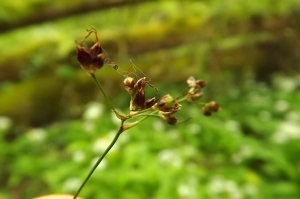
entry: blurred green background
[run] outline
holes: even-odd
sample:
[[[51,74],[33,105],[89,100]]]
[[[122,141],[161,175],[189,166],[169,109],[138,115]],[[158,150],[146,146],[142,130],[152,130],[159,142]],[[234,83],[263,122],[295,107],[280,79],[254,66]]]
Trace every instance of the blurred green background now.
[[[129,97],[122,87],[124,71],[128,71],[129,59],[133,59],[135,65],[151,78],[151,83],[160,90],[159,96],[169,93],[177,97],[186,87],[186,79],[191,75],[209,82],[205,92],[204,100],[216,100],[222,107],[222,111],[208,118],[203,116],[199,107],[185,105],[177,116],[182,119],[193,117],[190,121],[177,126],[170,126],[157,119],[150,119],[124,133],[117,144],[94,174],[81,193],[82,198],[163,199],[193,199],[204,198],[221,199],[300,198],[300,75],[300,0],[218,0],[195,1],[87,0],[67,0],[63,1],[41,0],[0,0],[0,195],[4,199],[31,198],[52,193],[69,193],[74,194],[98,157],[102,154],[118,127],[96,86],[80,67],[76,60],[75,41],[86,37],[86,29],[93,27],[97,29],[100,42],[112,61],[119,65],[119,73],[107,66],[96,73],[115,105],[124,111],[128,111]]]

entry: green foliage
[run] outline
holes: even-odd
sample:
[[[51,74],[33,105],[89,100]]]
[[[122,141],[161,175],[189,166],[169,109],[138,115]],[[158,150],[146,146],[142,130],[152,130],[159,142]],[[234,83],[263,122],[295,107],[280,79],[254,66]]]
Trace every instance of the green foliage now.
[[[208,118],[203,116],[197,106],[192,106],[177,117],[184,119],[192,116],[192,120],[177,126],[168,126],[156,119],[150,119],[124,133],[112,150],[101,164],[83,190],[81,196],[85,198],[122,198],[126,199],[155,198],[256,198],[298,198],[300,194],[298,187],[300,181],[299,172],[300,135],[299,116],[300,108],[298,104],[300,96],[295,90],[299,85],[296,79],[279,76],[275,76],[271,87],[260,83],[256,83],[250,79],[245,84],[238,87],[231,85],[226,94],[218,99],[223,108],[221,112]],[[71,121],[54,124],[46,128],[30,129],[10,142],[5,141],[9,129],[17,133],[17,129],[7,127],[2,129],[0,162],[2,166],[1,179],[8,175],[9,179],[8,184],[0,191],[8,194],[22,184],[27,188],[21,189],[21,193],[24,198],[29,198],[39,195],[59,192],[74,193],[96,160],[102,153],[111,140],[118,127],[112,116],[101,104],[95,102],[88,105],[81,121]]]
[[[51,193],[75,193],[94,163],[111,140],[118,127],[107,110],[98,102],[92,102],[83,108],[86,101],[97,100],[95,87],[76,62],[74,41],[85,37],[85,29],[94,27],[98,30],[101,43],[122,71],[127,71],[129,58],[148,75],[159,89],[178,94],[184,86],[174,85],[192,74],[205,79],[211,76],[212,82],[218,79],[218,72],[227,74],[227,68],[236,69],[241,73],[222,82],[221,88],[213,89],[210,83],[211,95],[224,107],[221,112],[209,118],[204,117],[196,106],[180,115],[181,120],[192,117],[190,121],[177,126],[168,126],[152,118],[124,133],[84,188],[81,195],[85,198],[117,198],[128,199],[153,198],[157,199],[220,198],[300,198],[300,158],[299,77],[274,76],[271,84],[258,83],[251,77],[244,83],[244,73],[249,68],[261,68],[263,77],[275,68],[291,69],[294,74],[299,62],[299,15],[299,0],[274,1],[270,0],[255,1],[251,0],[165,1],[147,1],[134,5],[118,7],[64,17],[52,21],[46,18],[40,23],[13,27],[18,23],[37,14],[43,15],[43,10],[55,14],[57,9],[62,11],[80,6],[84,0],[69,1],[35,0],[15,0],[0,2],[0,26],[4,31],[0,37],[0,198],[28,198]],[[118,93],[120,89],[114,70],[103,70],[98,74],[110,92]],[[115,95],[115,102],[128,106],[128,98]],[[172,82],[164,90],[157,83]],[[33,124],[42,125],[46,122],[48,126],[37,128],[29,127]],[[77,118],[82,109],[86,110],[82,117],[76,120],[71,118]]]

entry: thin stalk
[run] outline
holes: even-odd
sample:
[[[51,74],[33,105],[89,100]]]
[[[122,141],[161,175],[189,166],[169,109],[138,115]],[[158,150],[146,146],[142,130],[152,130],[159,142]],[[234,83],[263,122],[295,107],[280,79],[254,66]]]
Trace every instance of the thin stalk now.
[[[184,97],[180,97],[179,99],[177,99],[178,104],[179,103],[186,100],[186,96],[182,96]]]
[[[146,112],[151,111],[156,112],[151,108],[147,108],[149,109],[145,109],[138,112],[138,115]]]
[[[155,117],[160,118],[158,115],[150,114],[139,114],[138,116],[152,117]]]
[[[147,115],[145,116],[141,119],[137,121],[137,124],[141,122],[150,116],[152,115]]]
[[[144,113],[151,111],[153,111],[151,114],[158,112],[157,110],[153,110],[152,108],[150,108],[136,112],[132,114],[132,113],[128,115],[126,119],[135,118],[133,117],[139,116]]]
[[[91,75],[91,76],[96,83],[98,87],[101,91],[107,102],[110,108],[116,113],[118,113],[117,111],[108,97],[105,92],[103,88],[97,78],[93,72]]]
[[[81,191],[82,189],[85,185],[94,172],[98,166],[102,161],[107,154],[115,144],[117,141],[119,137],[123,131],[123,121],[120,128],[121,129],[119,129],[114,138],[110,144],[106,149],[103,154],[97,161],[87,176],[84,181],[81,185],[80,187],[73,198],[74,199],[76,199]]]

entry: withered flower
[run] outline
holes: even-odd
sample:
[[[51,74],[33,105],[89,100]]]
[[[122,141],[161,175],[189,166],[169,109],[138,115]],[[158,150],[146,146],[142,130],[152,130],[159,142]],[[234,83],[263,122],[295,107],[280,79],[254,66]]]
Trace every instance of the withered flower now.
[[[202,94],[201,89],[205,87],[206,84],[207,83],[202,80],[197,80],[192,76],[187,79],[187,83],[190,88],[186,96],[186,101],[188,102],[192,102],[197,100],[203,96],[203,92]]]
[[[210,110],[214,112],[219,112],[217,111],[221,110],[221,106],[214,101],[211,101],[207,103],[207,105],[210,109]]]
[[[203,93],[199,91],[193,92],[195,91],[189,91],[186,96],[186,101],[188,102],[192,102],[197,100],[203,96]]]
[[[168,94],[164,96],[153,106],[153,109],[158,110],[164,112],[170,112],[179,110],[181,106],[178,102],[177,104],[177,100],[173,98],[170,94]]]
[[[89,30],[87,30],[88,34],[83,41],[79,42],[76,42],[77,59],[79,63],[83,70],[84,70],[90,75],[94,73],[99,69],[103,67],[105,58],[102,48],[98,39],[96,30],[93,28]],[[89,37],[91,33],[95,33],[96,38],[96,42],[95,43],[92,47],[88,49],[83,43],[85,39]]]
[[[146,84],[150,85],[148,81],[147,82],[146,77],[141,78],[136,82],[135,83],[135,79],[131,77],[126,77],[124,81],[124,86],[126,91],[130,94],[132,99],[130,103],[130,111],[133,112],[139,111],[151,108],[155,103],[156,99],[157,98],[153,97],[149,99],[146,100],[145,95],[145,88]]]
[[[203,106],[202,109],[203,114],[206,116],[211,116],[212,115],[212,111],[206,106]]]
[[[135,83],[135,79],[131,77],[126,77],[123,82],[124,84],[125,89],[130,95],[134,95],[132,94],[136,91],[134,91]]]
[[[134,87],[134,89],[142,89],[140,88],[144,89],[146,84],[147,84],[146,77],[142,77],[144,78],[140,78],[136,83]]]
[[[153,97],[145,101],[144,106],[145,109],[151,108],[155,103],[156,99],[157,98]]]
[[[214,101],[211,101],[207,103],[202,107],[202,110],[203,114],[207,116],[211,116],[212,114],[212,112],[217,112],[221,110],[221,106]]]
[[[161,118],[169,124],[174,125],[178,123],[178,119],[168,114],[163,114],[165,113],[160,111],[159,114],[160,118]]]
[[[145,99],[145,95],[144,90],[145,89],[141,88],[134,97],[131,101],[130,108],[131,111],[138,111],[143,109],[145,101],[146,101]]]
[[[202,80],[197,80],[192,76],[190,76],[187,80],[187,85],[188,83],[189,87],[195,87],[204,88],[206,86],[206,82]]]
[[[153,97],[149,99],[145,100],[145,95],[144,90],[142,87],[135,95],[131,101],[130,106],[130,111],[138,111],[150,108],[155,104],[156,99],[157,98]]]
[[[135,95],[140,89],[144,89],[146,84],[149,84],[150,85],[148,81],[147,82],[146,77],[141,78],[136,81],[135,80],[134,78],[128,76],[128,77],[125,78],[123,83],[124,83],[125,90],[131,95]]]

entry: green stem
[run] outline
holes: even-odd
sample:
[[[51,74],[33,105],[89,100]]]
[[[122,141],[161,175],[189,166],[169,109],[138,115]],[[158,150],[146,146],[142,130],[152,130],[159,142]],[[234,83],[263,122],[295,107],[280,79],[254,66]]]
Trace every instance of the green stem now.
[[[184,97],[180,97],[179,99],[177,99],[178,104],[179,103],[186,100],[186,96],[182,96]]]
[[[119,130],[110,144],[106,149],[103,154],[97,161],[87,176],[84,181],[81,185],[80,187],[73,198],[74,199],[76,199],[81,191],[82,189],[85,185],[96,169],[101,162],[107,154],[115,144],[117,141],[119,137],[123,131],[123,121]]]
[[[126,118],[126,119],[130,119],[140,115],[140,114],[151,111],[154,111],[150,108],[136,112],[132,113],[132,111]],[[155,110],[153,113],[156,112]]]
[[[103,88],[97,78],[93,72],[91,75],[91,76],[96,83],[99,88],[104,96],[108,104],[112,110],[116,113],[118,113],[110,100],[106,94]]]
[[[149,111],[153,111],[153,109],[151,108],[147,108],[149,109],[145,109],[138,112],[138,115]]]
[[[151,114],[139,114],[141,115],[137,115],[140,116],[153,117],[161,118],[157,115]]]

